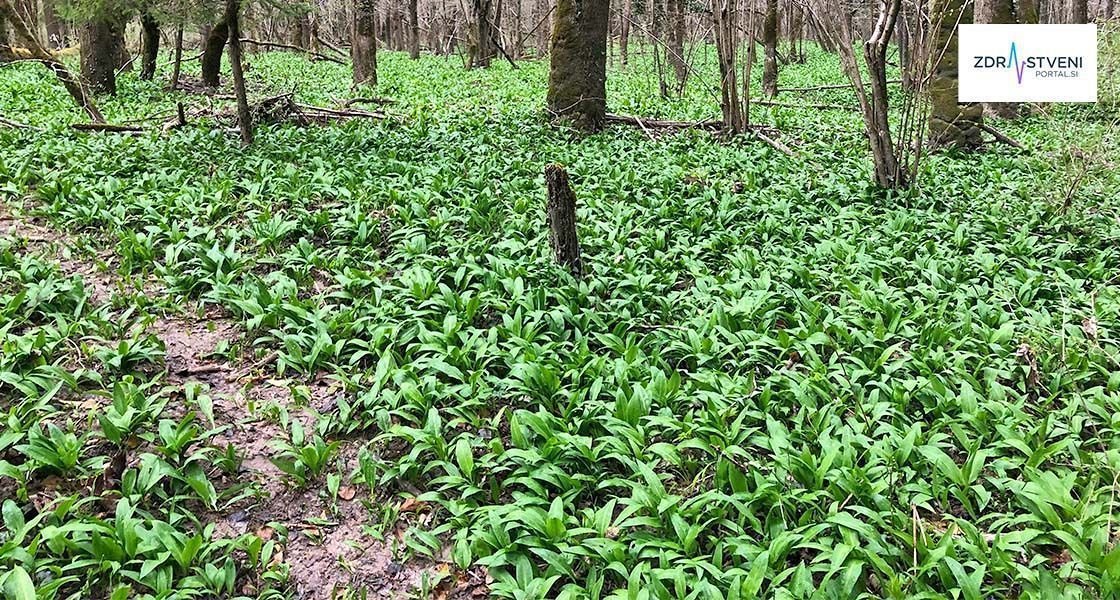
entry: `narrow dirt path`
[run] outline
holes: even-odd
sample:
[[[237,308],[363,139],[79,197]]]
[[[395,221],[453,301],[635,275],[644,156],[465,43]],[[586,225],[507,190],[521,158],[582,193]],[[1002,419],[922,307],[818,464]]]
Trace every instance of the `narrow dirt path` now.
[[[292,406],[290,386],[301,382],[269,379],[264,371],[272,365],[256,364],[242,356],[230,363],[215,355],[215,349],[243,338],[242,328],[219,310],[210,309],[196,317],[191,309],[180,315],[161,314],[147,330],[165,344],[166,383],[179,389],[193,381],[204,385],[213,402],[215,427],[227,427],[213,442],[221,448],[230,443],[243,456],[238,482],[253,482],[258,493],[210,516],[218,534],[230,536],[253,532],[265,537],[275,536],[274,525],[282,525],[289,531],[282,558],[289,566],[290,581],[296,598],[314,600],[342,597],[345,592],[366,593],[369,598],[412,598],[427,572],[448,571],[445,565],[415,560],[401,562],[394,553],[392,534],[380,541],[366,529],[371,523],[370,511],[365,506],[369,493],[349,486],[337,501],[327,499],[326,485],[319,479],[300,489],[287,484],[282,472],[269,461],[276,453],[269,442],[287,435],[277,424],[250,409],[275,404],[289,409],[292,417],[311,425],[312,414]],[[130,289],[124,280],[88,257],[74,255],[75,240],[33,219],[13,214],[8,205],[0,200],[0,238],[23,241],[25,253],[37,254],[58,263],[63,274],[81,277],[96,304],[110,303],[116,290]],[[336,468],[345,483],[355,470],[361,440],[344,440]],[[333,391],[321,381],[310,383],[315,395],[312,405],[323,405]],[[140,287],[153,298],[163,294],[158,282],[150,281]],[[109,253],[98,257],[101,263],[112,264],[114,256]]]

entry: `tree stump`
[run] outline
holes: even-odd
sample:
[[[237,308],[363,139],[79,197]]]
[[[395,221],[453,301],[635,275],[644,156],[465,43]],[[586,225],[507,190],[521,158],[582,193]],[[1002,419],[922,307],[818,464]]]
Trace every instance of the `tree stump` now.
[[[583,270],[580,246],[578,240],[576,224],[576,197],[570,186],[567,170],[560,164],[548,164],[545,169],[545,177],[548,191],[547,208],[547,220],[549,228],[549,241],[554,260],[559,264],[567,268],[572,275],[578,278],[582,276]]]

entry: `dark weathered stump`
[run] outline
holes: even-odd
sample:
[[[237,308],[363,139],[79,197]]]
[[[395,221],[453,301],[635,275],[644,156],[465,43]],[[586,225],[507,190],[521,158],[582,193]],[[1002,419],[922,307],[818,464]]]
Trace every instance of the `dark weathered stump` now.
[[[570,186],[567,170],[560,164],[548,164],[545,169],[545,177],[548,189],[547,210],[547,217],[549,229],[549,240],[554,260],[559,264],[566,267],[576,278],[581,277],[583,272],[581,255],[576,226],[576,197]]]

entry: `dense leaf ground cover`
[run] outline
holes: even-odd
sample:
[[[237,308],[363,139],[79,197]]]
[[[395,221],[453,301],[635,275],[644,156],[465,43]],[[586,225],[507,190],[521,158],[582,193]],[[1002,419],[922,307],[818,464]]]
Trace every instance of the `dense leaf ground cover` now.
[[[0,410],[0,491],[4,495],[0,558],[9,594],[32,589],[40,597],[212,597],[285,595],[287,570],[272,539],[218,536],[206,519],[254,494],[237,483],[237,452],[210,443],[221,431],[206,390],[170,381],[149,322],[184,305],[218,307],[241,327],[222,352],[241,362],[275,357],[275,375],[330,379],[339,390],[304,428],[284,407],[247,407],[254,418],[277,418],[291,433],[274,458],[291,483],[337,496],[340,483],[369,488],[371,525],[383,532],[404,521],[402,552],[488,570],[497,598],[1109,597],[1120,587],[1115,511],[1120,464],[1120,297],[1120,147],[1114,106],[1048,108],[1003,128],[1028,148],[931,156],[918,190],[889,197],[873,190],[855,112],[755,108],[754,119],[776,124],[797,156],[789,159],[752,139],[722,140],[697,131],[658,137],[621,127],[581,140],[543,118],[544,62],[465,73],[454,59],[383,54],[379,95],[395,99],[393,120],[314,127],[266,127],[251,148],[206,125],[133,137],[69,132],[78,115],[47,73],[30,64],[0,69],[0,111],[43,130],[0,130],[0,192],[9,212],[43,217],[66,236],[52,253],[24,233],[0,241]],[[614,111],[656,117],[701,119],[717,114],[708,59],[683,99],[657,99],[646,63],[611,71],[608,94]],[[541,169],[551,161],[568,165],[576,188],[587,278],[574,280],[548,260]],[[251,56],[255,95],[295,89],[302,100],[324,104],[350,96],[347,69],[283,54]],[[116,121],[169,115],[175,102],[205,103],[126,76],[104,112]],[[782,72],[789,86],[840,82],[834,57],[818,53]],[[61,267],[76,255],[94,258],[119,284],[101,294]],[[355,469],[340,469],[334,442],[360,445]],[[852,103],[845,91],[816,93],[813,102]]]

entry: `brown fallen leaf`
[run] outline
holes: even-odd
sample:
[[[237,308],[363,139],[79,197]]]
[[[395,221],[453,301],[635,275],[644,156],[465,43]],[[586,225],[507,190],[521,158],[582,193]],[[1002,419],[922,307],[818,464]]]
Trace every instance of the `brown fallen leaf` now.
[[[356,490],[351,486],[341,486],[338,491],[339,498],[345,501],[349,501],[353,500],[356,494]]]
[[[398,508],[399,512],[418,512],[424,510],[426,507],[426,503],[419,501],[414,497],[409,497],[402,502]]]

